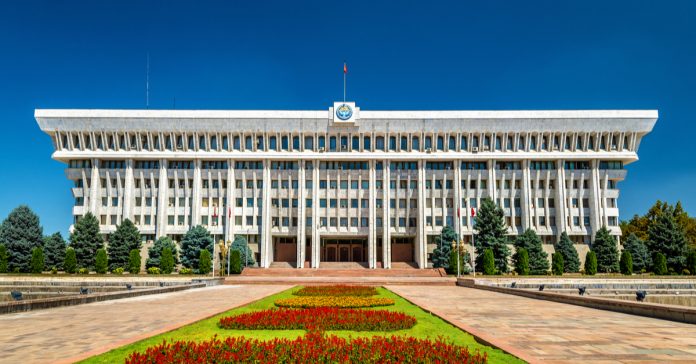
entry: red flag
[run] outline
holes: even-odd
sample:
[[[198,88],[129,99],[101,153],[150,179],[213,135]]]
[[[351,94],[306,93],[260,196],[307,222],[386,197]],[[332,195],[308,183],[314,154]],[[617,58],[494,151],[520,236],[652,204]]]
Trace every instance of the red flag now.
[[[474,208],[471,208],[471,216],[474,217],[476,216],[476,213]]]
[[[347,66],[345,62],[344,63],[344,70],[343,68],[344,74],[347,74]]]

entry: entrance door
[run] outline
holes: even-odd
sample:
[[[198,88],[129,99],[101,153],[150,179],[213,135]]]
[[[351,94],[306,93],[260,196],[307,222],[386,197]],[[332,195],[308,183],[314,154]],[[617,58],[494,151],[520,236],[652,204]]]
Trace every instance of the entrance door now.
[[[409,238],[397,237],[391,239],[391,262],[414,262],[414,238]]]
[[[366,257],[365,253],[367,246],[367,239],[328,239],[322,239],[321,248],[321,261],[328,262],[364,262]]]
[[[274,261],[279,262],[296,262],[297,258],[297,245],[296,238],[292,237],[273,237],[274,247]]]

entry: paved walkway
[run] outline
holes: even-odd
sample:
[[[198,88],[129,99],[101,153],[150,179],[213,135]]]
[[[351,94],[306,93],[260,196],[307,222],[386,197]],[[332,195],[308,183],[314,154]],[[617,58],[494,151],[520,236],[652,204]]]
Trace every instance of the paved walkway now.
[[[646,363],[689,362],[696,363],[696,325],[686,324],[528,298],[469,288],[389,286],[389,289],[472,333],[478,334],[485,339],[530,362],[557,363],[583,362],[602,363]]]
[[[0,316],[0,363],[44,363],[69,362],[76,358],[95,355],[125,344],[188,324],[289,288],[292,286],[232,286],[226,285],[151,296],[147,296],[22,313],[4,315]]]

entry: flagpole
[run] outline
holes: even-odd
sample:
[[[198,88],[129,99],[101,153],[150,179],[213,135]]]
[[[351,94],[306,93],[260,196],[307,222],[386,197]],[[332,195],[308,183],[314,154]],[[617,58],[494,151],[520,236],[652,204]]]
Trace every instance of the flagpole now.
[[[346,68],[346,64],[344,61],[344,71],[343,76],[344,74],[343,81],[344,81],[343,84],[343,102],[347,101],[346,100],[346,73],[347,75]]]

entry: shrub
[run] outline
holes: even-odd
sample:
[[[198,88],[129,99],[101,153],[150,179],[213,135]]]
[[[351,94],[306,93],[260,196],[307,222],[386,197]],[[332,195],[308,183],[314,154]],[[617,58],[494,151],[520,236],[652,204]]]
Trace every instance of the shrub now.
[[[245,313],[234,316],[221,318],[217,326],[224,329],[280,330],[312,329],[327,330],[380,331],[392,331],[412,328],[416,323],[416,318],[401,312],[395,312],[384,310],[356,309],[324,308],[315,308],[298,310],[281,308],[282,309],[270,309]]]
[[[632,275],[633,273],[633,265],[631,253],[627,251],[623,251],[621,255],[620,262],[620,270],[622,274],[627,275]]]
[[[371,296],[379,294],[374,287],[361,286],[337,285],[335,286],[307,286],[293,292],[293,295],[300,296]]]
[[[691,275],[691,272],[687,269],[686,268],[682,270],[682,275]]]
[[[89,274],[89,269],[87,268],[79,268],[77,271],[78,274]]]
[[[528,229],[522,234],[517,236],[514,242],[514,245],[517,249],[522,248],[527,249],[529,270],[530,274],[537,275],[545,275],[549,270],[548,254],[543,250],[541,238],[532,229]]]
[[[162,250],[159,267],[163,274],[171,274],[174,269],[174,259],[172,251],[169,247]]]
[[[372,307],[393,305],[394,303],[393,299],[378,297],[365,297],[345,296],[341,297],[325,296],[301,296],[284,299],[275,300],[274,304],[279,307],[298,308],[336,307],[341,308],[353,308]]]
[[[57,274],[58,270],[54,265],[51,269],[51,274]]]
[[[103,249],[98,249],[97,252],[95,260],[95,269],[96,273],[100,274],[104,274],[107,272],[108,264],[108,260],[106,251],[102,248]]]
[[[4,244],[0,244],[0,273],[7,273],[8,271],[8,256],[7,249]]]
[[[44,256],[42,248],[37,247],[32,250],[31,265],[31,272],[37,274],[43,272],[45,265]]]
[[[194,269],[184,267],[179,270],[179,274],[184,275],[190,275],[194,273],[193,270]]]
[[[654,258],[653,259],[653,272],[657,275],[665,275],[668,273],[667,266],[667,261],[665,256],[661,253],[656,253]]]
[[[559,252],[557,252],[552,255],[552,273],[555,275],[563,275],[564,271],[564,260],[563,255]]]
[[[201,251],[200,249],[199,266],[199,273],[202,274],[207,274],[211,272],[212,265],[211,260],[210,252],[206,249],[202,249]]]
[[[108,254],[109,268],[113,270],[118,267],[122,267],[126,269],[130,267],[129,263],[130,257],[129,252],[133,250],[140,250],[142,242],[138,228],[128,219],[124,219],[121,224],[118,225],[115,232],[110,235],[108,247]]]
[[[212,255],[213,249],[213,239],[209,232],[204,227],[199,225],[194,227],[186,233],[181,243],[181,258],[182,264],[186,267],[200,270],[199,261],[201,255],[200,250],[207,250]]]
[[[112,273],[117,275],[121,275],[123,274],[125,270],[124,271],[123,267],[119,267],[117,268],[113,270],[112,269]]]
[[[231,246],[231,250],[236,250],[240,252],[240,257],[242,257],[242,266],[246,267],[247,266],[252,266],[256,264],[254,257],[253,251],[249,248],[248,243],[246,239],[243,235],[238,235],[234,237],[233,242]],[[246,257],[246,261],[244,261],[244,257]]]
[[[236,274],[240,274],[242,271],[242,262],[241,253],[237,250],[231,250],[230,253],[230,267],[231,273]]]
[[[70,247],[66,249],[66,251],[65,258],[63,268],[66,273],[74,274],[76,272],[77,268],[76,254],[74,248]]]
[[[585,274],[590,275],[595,275],[597,272],[597,259],[596,254],[592,251],[588,251],[586,255],[585,262],[584,266]]]
[[[696,250],[692,250],[687,254],[686,263],[686,267],[685,269],[692,273],[696,273]]]
[[[580,263],[578,253],[568,235],[566,232],[563,232],[560,237],[559,241],[555,245],[555,252],[562,254],[564,265],[564,272],[569,273],[575,273],[579,271],[580,267]]]
[[[164,249],[169,248],[172,254],[174,262],[172,266],[176,266],[179,262],[177,252],[178,252],[177,245],[171,238],[166,236],[163,236],[158,239],[155,242],[148,250],[148,257],[146,261],[146,266],[147,268],[155,266],[162,268],[160,260]]]
[[[517,274],[522,275],[529,275],[529,259],[527,249],[523,248],[518,248],[515,253],[513,257],[515,265],[515,270]]]
[[[128,267],[129,272],[132,274],[136,274],[140,273],[141,265],[141,260],[140,251],[137,249],[132,249],[129,254]]]
[[[402,336],[357,338],[346,339],[335,336],[326,336],[316,331],[312,331],[296,339],[279,338],[267,341],[242,337],[229,337],[222,341],[216,337],[207,341],[180,341],[169,343],[165,341],[158,345],[147,348],[143,353],[133,352],[125,360],[125,364],[154,363],[255,363],[261,364],[280,363],[363,363],[367,364],[382,363],[443,363],[482,364],[487,362],[487,354],[470,353],[466,347],[452,344],[439,339],[435,341]]]
[[[483,273],[486,275],[492,275],[496,274],[496,269],[494,257],[493,252],[491,249],[486,249],[484,252],[482,260],[483,262]]]
[[[161,273],[159,268],[157,267],[151,267],[147,269],[147,273],[153,275],[159,275]]]

